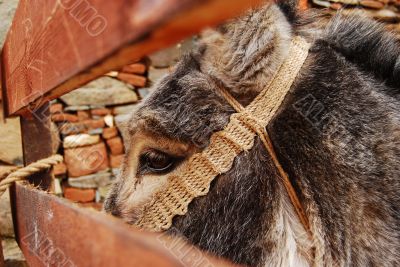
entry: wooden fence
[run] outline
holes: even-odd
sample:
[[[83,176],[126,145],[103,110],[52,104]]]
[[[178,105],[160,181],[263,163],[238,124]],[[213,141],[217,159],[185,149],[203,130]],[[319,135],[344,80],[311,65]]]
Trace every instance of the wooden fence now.
[[[21,0],[1,54],[1,81],[2,97],[6,116],[21,116],[21,124],[24,160],[25,164],[51,156],[50,122],[48,101],[56,98],[112,70],[118,69],[150,53],[168,46],[209,26],[214,26],[239,14],[251,6],[261,4],[262,0],[130,0],[120,1],[98,0],[45,0],[39,1]],[[30,186],[18,185],[11,187],[12,211],[17,240],[30,266],[232,266],[232,264],[207,254],[179,239],[138,231],[107,215],[92,212]],[[51,188],[52,174],[44,172],[30,177],[30,182],[44,190]],[[4,264],[0,252],[0,267]]]

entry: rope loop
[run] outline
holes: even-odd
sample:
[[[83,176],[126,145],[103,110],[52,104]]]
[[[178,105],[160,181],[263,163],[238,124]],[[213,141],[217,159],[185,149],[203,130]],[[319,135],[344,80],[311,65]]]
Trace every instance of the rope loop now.
[[[41,171],[48,169],[59,163],[63,162],[63,157],[60,155],[53,155],[49,157],[32,163],[25,167],[20,168],[18,167],[9,171],[2,176],[4,177],[0,177],[0,198],[6,190],[14,183],[20,181],[26,180],[30,176]],[[3,179],[1,178],[6,177]]]

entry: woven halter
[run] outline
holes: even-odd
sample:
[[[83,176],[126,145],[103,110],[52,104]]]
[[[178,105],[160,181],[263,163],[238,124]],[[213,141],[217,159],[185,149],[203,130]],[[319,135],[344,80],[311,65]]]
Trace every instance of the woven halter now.
[[[279,108],[307,57],[310,46],[302,37],[294,37],[289,48],[288,56],[279,68],[267,87],[245,108],[239,103],[223,88],[218,89],[224,97],[237,112],[230,116],[230,121],[224,129],[212,135],[209,146],[201,152],[195,154],[191,157],[181,173],[168,177],[168,185],[156,194],[152,201],[144,209],[144,213],[135,225],[151,231],[163,231],[171,228],[173,216],[182,215],[187,213],[189,204],[194,198],[206,195],[209,191],[211,182],[219,175],[225,173],[232,168],[234,160],[241,152],[249,150],[253,147],[256,134],[261,139],[273,161],[281,177],[289,197],[300,220],[307,231],[311,236],[310,225],[297,195],[286,173],[280,164],[266,129],[267,126]]]

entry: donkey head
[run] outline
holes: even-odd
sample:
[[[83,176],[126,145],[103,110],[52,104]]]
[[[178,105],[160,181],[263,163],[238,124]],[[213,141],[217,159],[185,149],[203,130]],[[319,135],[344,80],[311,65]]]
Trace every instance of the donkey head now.
[[[344,97],[335,98],[350,87],[370,91],[374,82],[381,74],[373,69],[373,61],[382,62],[378,57],[370,60],[371,66],[363,67],[369,75],[360,73],[352,64],[361,58],[354,54],[352,63],[347,64],[347,47],[336,47],[343,52],[336,52],[331,47],[346,39],[344,34],[330,43],[328,36],[340,36],[335,32],[341,24],[334,24],[331,31],[320,38],[318,30],[312,37],[304,24],[300,26],[297,16],[290,5],[283,4],[264,7],[228,23],[217,30],[205,32],[203,42],[196,51],[184,57],[171,74],[167,76],[158,83],[154,92],[132,115],[128,123],[129,133],[126,156],[119,178],[113,187],[105,204],[105,210],[133,225],[141,216],[145,205],[152,201],[155,193],[167,186],[169,176],[181,172],[190,156],[204,149],[209,143],[211,134],[223,129],[234,110],[219,93],[216,86],[224,86],[244,107],[264,88],[287,55],[292,36],[299,34],[311,41],[311,36],[315,42],[308,58],[292,88],[268,129],[281,162],[296,188],[312,225],[313,235],[318,241],[318,256],[314,251],[316,244],[309,240],[305,230],[297,218],[273,163],[260,140],[256,138],[254,148],[238,155],[231,170],[215,179],[208,194],[193,200],[186,215],[174,217],[170,234],[179,233],[193,243],[206,250],[239,263],[254,265],[268,265],[298,266],[310,264],[314,255],[320,257],[320,262],[330,263],[334,260],[342,263],[353,244],[346,237],[347,229],[342,228],[352,225],[352,208],[357,208],[360,203],[351,199],[347,189],[359,187],[353,177],[372,177],[372,165],[378,160],[373,156],[349,155],[336,147],[343,144],[343,138],[323,132],[332,127],[323,126],[325,115],[319,108],[319,104],[346,115],[342,122],[346,128],[372,131],[374,138],[378,138],[379,127],[395,123],[380,120],[381,125],[370,127],[357,126],[349,116],[358,116],[359,121],[367,123],[365,118],[376,119],[376,113],[359,114],[355,107],[338,110],[341,105],[348,107],[352,101],[360,101],[360,93],[350,92]],[[392,95],[387,98],[382,97],[376,110],[397,112]],[[364,162],[346,161],[346,157],[363,157]],[[383,34],[377,25],[369,23],[378,36]],[[394,167],[396,162],[389,162],[387,168],[395,175]],[[360,150],[366,148],[364,142],[373,142],[362,138]],[[365,199],[364,191],[351,195]],[[362,94],[367,105],[374,102]],[[361,244],[371,235],[361,235]],[[393,237],[384,240],[393,243],[399,241]],[[386,90],[386,84],[380,84],[381,93]],[[393,151],[386,151],[381,155],[395,155]],[[368,82],[357,79],[368,75]],[[368,234],[375,234],[378,229],[371,229]],[[393,84],[394,79],[387,77],[386,81]],[[372,221],[373,225],[379,225],[380,221]],[[361,25],[368,22],[353,22]],[[332,70],[325,65],[331,64]]]

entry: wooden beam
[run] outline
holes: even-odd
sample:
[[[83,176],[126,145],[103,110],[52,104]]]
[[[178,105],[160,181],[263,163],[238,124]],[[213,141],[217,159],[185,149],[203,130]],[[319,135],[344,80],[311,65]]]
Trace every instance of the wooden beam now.
[[[5,263],[4,258],[2,245],[1,232],[0,235],[0,267],[5,267]]]
[[[120,1],[98,0],[47,0],[39,1],[21,0],[2,52],[2,62],[4,69],[5,79],[3,83],[7,114],[23,114],[28,103],[48,101],[68,92],[109,71],[118,69],[150,53],[175,43],[183,38],[196,33],[206,26],[214,26],[236,15],[250,7],[266,1],[261,0],[232,0],[228,3],[224,0],[130,0]]]
[[[2,241],[1,228],[0,230],[0,267],[4,267],[5,265],[3,251],[2,245]],[[1,63],[0,66],[0,90],[2,87],[2,74]],[[2,108],[0,106],[0,120],[3,120]],[[2,99],[2,95],[0,91],[0,105],[2,105],[1,101]],[[1,121],[0,121],[1,124],[3,122]]]
[[[20,118],[22,141],[24,161],[25,166],[31,163],[48,157],[52,155],[52,143],[50,121],[49,103],[47,102],[40,107],[30,106],[30,112]],[[29,181],[34,185],[37,186],[43,190],[51,190],[53,179],[51,172],[49,170],[40,172],[29,177]]]
[[[181,239],[169,237],[161,234],[139,231],[108,215],[92,210],[77,207],[73,204],[44,192],[17,183],[13,188],[14,203],[17,207],[15,217],[15,226],[18,230],[19,235],[17,240],[30,266],[54,266],[56,262],[58,266],[150,266],[233,266],[225,261],[218,259],[198,250]]]

